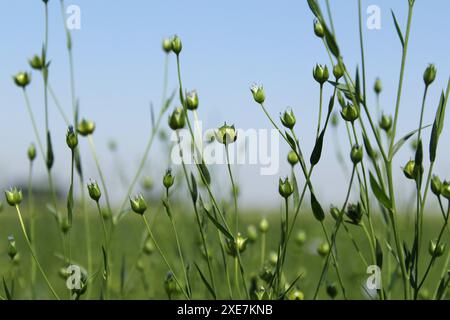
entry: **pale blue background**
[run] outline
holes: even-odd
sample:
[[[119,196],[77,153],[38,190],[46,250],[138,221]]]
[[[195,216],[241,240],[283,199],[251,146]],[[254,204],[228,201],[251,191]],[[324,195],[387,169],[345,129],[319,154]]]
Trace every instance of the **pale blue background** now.
[[[288,105],[293,107],[298,119],[298,133],[308,157],[312,146],[317,114],[318,89],[310,74],[315,62],[330,64],[322,44],[312,33],[312,16],[305,1],[205,1],[141,1],[72,0],[65,3],[79,5],[82,13],[82,29],[73,32],[77,91],[80,98],[82,115],[96,120],[98,128],[95,138],[111,183],[117,182],[106,144],[111,137],[118,141],[122,161],[133,171],[144,146],[149,125],[148,106],[150,101],[160,102],[164,54],[161,49],[161,38],[177,33],[183,41],[182,63],[185,87],[197,89],[201,98],[200,114],[208,126],[218,126],[225,120],[241,128],[266,128],[270,125],[251,98],[249,87],[252,82],[264,83],[268,107],[274,117]],[[10,76],[20,70],[29,70],[26,59],[41,49],[43,36],[43,4],[37,0],[3,1],[0,13],[0,37],[2,45],[0,52],[0,97],[1,185],[6,186],[26,179],[27,160],[25,156],[26,149],[33,136],[21,93],[13,84]],[[436,63],[439,75],[430,90],[424,123],[432,123],[440,92],[446,85],[450,69],[450,53],[449,28],[450,2],[417,0],[415,9],[398,133],[403,134],[416,127],[423,88],[422,73],[428,62]],[[399,70],[400,46],[390,14],[391,8],[395,11],[402,27],[406,24],[407,0],[363,1],[363,8],[373,4],[381,7],[382,29],[373,31],[365,29],[368,86],[370,90],[376,75],[382,78],[384,89],[382,96],[383,109],[393,113]],[[50,0],[50,32],[49,57],[51,61],[51,83],[70,114],[68,63],[59,1]],[[333,0],[332,5],[338,37],[346,61],[353,69],[359,62],[359,47],[357,29],[357,1]],[[324,201],[341,200],[347,184],[335,159],[330,133],[327,138],[323,160],[312,178]],[[256,167],[238,169],[245,202],[250,205],[271,203],[276,192],[278,176],[260,177]],[[52,104],[51,123],[56,152],[56,170],[59,184],[65,188],[68,180],[68,155],[64,142],[65,128]],[[450,178],[449,125],[444,130],[436,171],[442,176]],[[33,106],[43,129],[42,80],[35,73],[30,91]],[[399,155],[397,184],[406,190],[410,183],[401,176],[400,166],[409,159],[411,153],[409,148]],[[154,174],[159,184],[161,164],[152,155],[147,172]],[[170,88],[176,88],[174,61],[171,56]],[[90,159],[86,165],[86,176],[97,176]],[[37,176],[45,180],[43,165],[39,159]],[[340,132],[341,146],[348,147],[342,127]],[[279,174],[285,175],[290,171],[284,164]],[[373,106],[374,98],[372,94],[368,99]]]

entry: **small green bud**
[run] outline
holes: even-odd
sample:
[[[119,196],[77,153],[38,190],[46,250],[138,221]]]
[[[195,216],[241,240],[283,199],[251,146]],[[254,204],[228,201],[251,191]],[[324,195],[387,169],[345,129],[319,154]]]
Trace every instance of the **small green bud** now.
[[[270,265],[274,266],[275,267],[277,265],[278,261],[278,256],[276,252],[272,251],[269,254],[269,258],[268,258]]]
[[[382,89],[382,84],[380,78],[376,78],[374,85],[374,90],[377,95],[379,95],[381,93]]]
[[[301,246],[306,242],[307,238],[306,232],[303,230],[299,230],[296,235],[295,240],[295,241],[297,244],[297,245]]]
[[[24,89],[28,86],[31,80],[31,76],[29,73],[25,72],[18,72],[13,78],[16,85]]]
[[[154,184],[153,179],[149,176],[147,176],[143,178],[142,183],[141,183],[143,188],[148,191],[149,190],[153,189]]]
[[[336,80],[339,80],[344,74],[344,68],[341,64],[337,63],[333,68],[333,75],[335,76]]]
[[[98,202],[101,196],[101,192],[100,188],[98,184],[95,180],[91,180],[87,185],[89,195],[91,198],[93,200],[97,202]]]
[[[155,251],[155,247],[153,242],[150,237],[149,239],[147,239],[143,247],[143,251],[146,255],[150,255]]]
[[[333,206],[331,206],[330,209],[330,213],[332,217],[336,220],[340,219],[341,213],[341,212],[337,207]]]
[[[174,179],[176,179],[172,176],[172,172],[171,169],[168,169],[166,172],[166,173],[163,178],[163,183],[164,187],[168,190],[174,183]]]
[[[259,229],[261,233],[267,233],[267,232],[269,228],[269,223],[267,219],[265,218],[264,218],[260,221],[259,225]]]
[[[363,157],[363,150],[362,146],[356,145],[354,145],[351,150],[350,155],[350,157],[354,165],[355,165],[362,161]]]
[[[23,198],[22,194],[22,190],[21,190],[16,187],[10,189],[5,191],[5,196],[7,203],[11,206],[16,206],[20,204]]]
[[[350,104],[347,104],[341,111],[341,115],[344,120],[350,122],[354,122],[359,116],[359,110],[354,106]]]
[[[147,204],[143,196],[142,195],[138,195],[133,198],[130,197],[130,204],[133,211],[138,214],[143,215],[147,209]]]
[[[434,175],[432,178],[431,183],[431,189],[434,195],[435,194],[436,196],[440,196],[441,194],[442,187],[442,183],[438,176]]]
[[[31,143],[27,151],[27,155],[29,160],[32,161],[36,158],[36,149],[34,144],[32,143]]]
[[[444,181],[442,185],[441,191],[441,195],[447,199],[448,200],[450,200],[450,182]]]
[[[237,133],[235,129],[234,125],[230,126],[225,123],[224,125],[216,130],[215,131],[215,137],[218,142],[227,145],[235,142],[237,138]]]
[[[317,249],[317,253],[322,257],[323,257],[327,256],[330,251],[330,247],[328,243],[329,242],[324,242],[320,244]]]
[[[86,136],[93,134],[93,133],[95,130],[95,124],[93,121],[85,120],[87,119],[82,119],[80,123],[78,124],[77,128],[77,132],[81,135],[85,137]]]
[[[333,299],[337,296],[338,292],[338,289],[336,283],[328,283],[326,287],[326,291],[328,295],[331,299]]]
[[[184,110],[180,107],[177,108],[176,107],[170,116],[169,117],[169,121],[168,119],[169,126],[172,130],[176,130],[184,128],[186,120]]]
[[[172,40],[168,38],[164,38],[166,39],[163,39],[162,44],[162,49],[166,52],[164,53],[169,53],[172,49]]]
[[[291,291],[288,296],[288,299],[291,300],[304,300],[304,293],[302,291],[295,289],[296,290],[291,290]]]
[[[287,159],[289,163],[291,166],[295,166],[299,161],[299,159],[295,151],[291,150],[290,150],[288,154]]]
[[[286,199],[293,193],[294,189],[294,188],[288,177],[287,176],[284,180],[284,182],[280,177],[279,182],[279,192],[282,197]]]
[[[43,66],[44,68],[44,63],[42,58],[40,56],[36,55],[35,55],[30,59],[29,60],[29,64],[31,67],[32,68],[36,70],[42,70]]]
[[[380,128],[384,130],[385,132],[389,132],[392,126],[392,117],[389,115],[385,115],[383,114],[380,119],[379,124]]]
[[[314,32],[317,37],[322,38],[324,37],[325,33],[324,34],[324,29],[322,25],[318,20],[314,20]]]
[[[351,223],[356,224],[354,225],[359,225],[362,219],[363,215],[363,211],[361,206],[360,203],[356,203],[358,204],[349,204],[345,213],[347,216],[351,221]]]
[[[243,238],[239,232],[234,240],[231,240],[227,238],[227,243],[226,250],[228,254],[234,257],[237,255],[237,252],[241,253],[245,251],[247,244],[248,239],[247,238]]]
[[[346,107],[347,105],[346,101],[344,97],[344,95],[342,95],[341,90],[337,90],[337,95],[338,101],[342,109]]]
[[[257,230],[255,226],[254,225],[250,225],[247,227],[247,231],[248,239],[250,243],[254,243],[257,239]]]
[[[8,236],[9,245],[8,248],[8,255],[12,261],[13,260],[14,260],[18,252],[16,246],[15,238],[12,236]]]
[[[426,86],[428,86],[435,80],[437,71],[435,65],[433,64],[429,64],[429,65],[424,72],[423,77],[424,82]]]
[[[179,55],[182,50],[182,43],[180,38],[177,35],[173,36],[171,43],[172,49],[172,51],[177,55]]]
[[[59,223],[61,231],[65,234],[69,231],[71,227],[67,217],[63,217],[60,221]]]
[[[323,85],[329,78],[329,72],[327,66],[325,65],[316,64],[315,68],[313,70],[313,76],[316,81],[321,85]]]
[[[333,112],[331,116],[331,124],[333,127],[337,127],[339,123],[339,117],[337,113],[335,112]]]
[[[102,209],[101,212],[101,214],[103,218],[106,222],[108,220],[112,217],[111,211],[107,209]]]
[[[403,169],[404,175],[409,179],[413,180],[416,178],[415,169],[415,161],[413,160],[409,160]]]
[[[260,271],[259,273],[259,277],[264,281],[269,284],[272,280],[274,276],[273,268],[271,266],[265,265],[264,265]]]
[[[191,110],[195,110],[198,108],[199,102],[198,95],[196,91],[195,90],[188,92],[186,95],[186,103],[187,109]]]
[[[259,85],[253,84],[250,89],[253,95],[254,100],[259,104],[260,104],[264,103],[265,99],[265,93],[262,85]]]
[[[446,247],[445,243],[440,243],[438,247],[436,241],[432,240],[430,240],[429,245],[429,249],[428,247],[429,253],[430,255],[435,257],[436,258],[442,256],[445,251]]]
[[[288,108],[282,115],[280,118],[281,121],[283,125],[284,126],[289,129],[293,129],[296,123],[296,118],[291,108]]]
[[[66,136],[66,142],[68,147],[72,150],[73,150],[77,147],[78,143],[78,139],[77,135],[74,131],[73,127],[71,126],[69,126]]]

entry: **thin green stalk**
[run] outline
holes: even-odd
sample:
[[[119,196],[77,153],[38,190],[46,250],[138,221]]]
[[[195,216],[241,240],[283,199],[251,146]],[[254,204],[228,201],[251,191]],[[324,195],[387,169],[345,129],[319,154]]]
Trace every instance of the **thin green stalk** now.
[[[229,148],[228,144],[224,146],[226,151],[227,165],[228,171],[232,187],[233,195],[234,208],[235,226],[235,233],[237,236],[239,229],[238,208],[237,205],[237,192],[232,172],[231,167],[229,155]]]
[[[190,300],[189,296],[187,294],[184,289],[181,285],[172,268],[164,254],[155,238],[154,237],[147,220],[145,216],[146,215],[142,215],[142,218],[149,234],[155,246],[162,258],[167,267],[172,274],[175,281],[181,291],[186,299]]]
[[[25,226],[20,210],[19,205],[14,206],[16,209],[20,224],[23,234],[32,256],[34,260],[46,283],[54,297],[58,300],[60,300],[59,296],[53,288],[44,271],[33,249],[33,247],[29,238],[27,234]]]
[[[34,251],[36,250],[35,227],[35,219],[34,202],[32,186],[33,187],[32,181],[33,171],[33,162],[31,159],[29,163],[28,187],[28,203],[30,219],[30,234],[32,247]],[[36,289],[35,285],[36,281],[36,263],[33,258],[31,265],[31,281],[32,299],[36,299]]]
[[[319,104],[319,111],[317,127],[316,134],[316,139],[318,139],[320,133],[321,125],[322,110],[323,98],[323,84],[320,84]]]
[[[260,261],[260,265],[261,269],[263,268],[265,259],[266,245],[266,234],[264,231],[261,235],[261,246]]]

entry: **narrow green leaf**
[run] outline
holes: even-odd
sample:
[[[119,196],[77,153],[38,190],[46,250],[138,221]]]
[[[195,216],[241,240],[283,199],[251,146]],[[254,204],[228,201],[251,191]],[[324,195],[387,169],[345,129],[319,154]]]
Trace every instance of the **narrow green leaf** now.
[[[445,101],[445,96],[443,92],[442,91],[438,107],[433,125],[430,141],[429,149],[430,157],[430,162],[434,162],[436,158],[437,149],[439,138],[443,128],[445,115],[446,106]]]
[[[108,264],[107,253],[104,246],[102,244],[102,248],[103,264],[104,269],[103,278],[106,280],[108,276],[109,271],[108,273],[109,268]]]
[[[402,32],[395,15],[392,9],[391,12],[394,22],[397,33],[401,42],[403,48],[405,45],[405,43],[404,38]]]
[[[413,135],[419,131],[419,129],[416,129],[408,133],[396,142],[393,147],[393,151],[392,153],[391,160],[398,151],[399,151],[406,141],[410,139]],[[422,129],[423,130],[431,126],[432,125],[425,125],[427,126],[423,126]]]
[[[215,299],[217,298],[215,293],[212,287],[206,278],[201,270],[197,264],[197,263],[194,262],[194,264],[204,284],[210,293],[213,297]]]
[[[196,180],[194,176],[191,171],[191,181],[192,185],[191,196],[194,203],[198,202],[197,201],[198,196],[198,192]]]
[[[308,0],[308,4],[310,8],[310,9],[316,18],[320,18],[321,16],[320,8],[317,2],[317,0]]]
[[[7,300],[13,300],[10,290],[9,290],[4,277],[3,278],[3,286]]]
[[[379,185],[371,172],[369,172],[370,176],[370,184],[373,192],[378,201],[387,209],[390,210],[392,209],[391,201]]]
[[[313,166],[317,164],[320,160],[322,152],[325,130],[322,130],[322,131],[317,139],[310,158],[310,164]]]
[[[383,262],[383,253],[381,245],[378,239],[376,239],[376,262],[379,267],[382,268]]]
[[[285,130],[285,135],[288,143],[291,148],[291,149],[295,151],[296,149],[296,143],[293,137],[286,131]]]
[[[314,193],[311,193],[311,207],[315,218],[319,221],[323,221],[325,218],[325,214],[323,210]]]
[[[199,170],[204,181],[209,185],[211,182],[211,177],[208,169],[205,163],[204,162],[200,162],[202,163],[197,164],[197,166]]]
[[[201,207],[202,210],[216,227],[217,227],[219,231],[223,233],[226,237],[232,241],[234,241],[234,239],[233,237],[219,221],[209,213],[209,211],[203,206],[201,205],[204,203],[200,203]]]
[[[53,167],[54,161],[54,156],[52,144],[51,135],[49,130],[47,133],[47,151],[46,164],[48,169],[50,169]]]
[[[297,180],[295,174],[292,174],[292,182],[294,186],[294,191],[293,195],[294,201],[294,206],[296,209],[300,202],[300,198],[298,185]]]

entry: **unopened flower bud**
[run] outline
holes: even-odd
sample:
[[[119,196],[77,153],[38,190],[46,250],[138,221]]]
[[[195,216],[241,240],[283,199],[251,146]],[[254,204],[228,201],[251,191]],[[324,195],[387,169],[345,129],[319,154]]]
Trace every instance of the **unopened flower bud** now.
[[[442,185],[441,191],[441,195],[447,199],[448,200],[450,200],[450,182],[444,181]]]
[[[306,232],[303,230],[299,230],[296,235],[295,240],[295,241],[297,244],[297,245],[301,246],[306,242],[307,238]]]
[[[330,119],[331,120],[331,124],[333,127],[337,127],[339,123],[339,117],[337,112],[333,112]]]
[[[283,125],[284,126],[289,129],[293,129],[296,123],[296,118],[291,108],[288,108],[282,115],[280,118],[281,121]]]
[[[328,295],[331,299],[333,299],[337,296],[338,292],[338,289],[336,283],[328,283],[326,287],[326,291]]]
[[[145,243],[143,247],[143,251],[146,255],[150,255],[155,251],[155,247],[153,242],[150,237]]]
[[[13,78],[16,85],[20,87],[25,89],[28,84],[29,86],[29,84],[31,80],[31,76],[29,73],[25,72],[18,72]]]
[[[44,68],[44,63],[41,57],[37,55],[35,55],[30,59],[29,60],[29,64],[31,67],[32,68],[36,70],[42,70],[43,66]]]
[[[363,155],[363,150],[362,146],[356,145],[354,145],[351,150],[350,155],[350,157],[354,165],[355,165],[362,161]]]
[[[358,204],[349,204],[345,213],[347,216],[351,221],[351,223],[356,224],[354,225],[359,225],[362,219],[363,215],[363,211],[361,206],[360,203],[356,203]]]
[[[333,75],[335,76],[336,80],[339,80],[344,74],[344,70],[343,66],[339,63],[333,67]]]
[[[196,91],[195,90],[188,92],[186,95],[186,105],[187,109],[191,110],[195,110],[198,108],[199,102],[198,95]]]
[[[434,195],[435,194],[436,196],[440,196],[441,194],[442,187],[442,183],[438,176],[434,175],[432,178],[431,183],[431,189]]]
[[[265,218],[264,218],[260,221],[259,225],[259,229],[261,233],[267,233],[267,232],[269,228],[269,223],[267,219]]]
[[[163,39],[162,44],[162,49],[166,52],[164,53],[169,53],[172,49],[172,40],[168,38],[164,38],[166,39]]]
[[[291,291],[288,296],[288,299],[291,300],[304,300],[304,293],[302,291],[295,289],[296,290],[291,290]]]
[[[359,110],[354,106],[350,104],[346,104],[348,105],[341,110],[341,115],[343,119],[350,122],[354,122],[359,116]]]
[[[265,99],[265,93],[262,85],[259,85],[253,84],[250,89],[253,95],[254,100],[258,103],[260,104],[264,103]]]
[[[133,211],[138,214],[143,215],[147,209],[147,204],[143,196],[142,195],[138,195],[133,198],[130,197],[130,204]]]
[[[249,225],[247,228],[247,233],[248,239],[250,243],[254,243],[257,239],[257,230],[255,226],[253,225]]]
[[[101,196],[101,192],[100,188],[98,184],[95,180],[91,180],[87,185],[89,195],[91,198],[93,200],[97,202],[98,202]]]
[[[435,65],[433,64],[429,64],[429,65],[424,72],[423,77],[424,82],[426,86],[428,86],[435,80],[437,71]]]
[[[173,177],[171,169],[168,169],[166,172],[166,173],[163,178],[163,184],[166,189],[168,189],[174,184],[174,180],[175,178]]]
[[[446,246],[445,243],[439,243],[439,247],[436,242],[437,241],[431,240],[430,239],[429,245],[429,249],[428,247],[429,253],[430,255],[435,257],[436,258],[442,256],[445,251]]]
[[[318,20],[314,20],[314,32],[317,37],[322,38],[324,37],[324,29],[322,25]]]
[[[331,216],[337,221],[339,218],[340,220],[341,212],[337,207],[333,206],[331,206],[330,211]]]
[[[237,138],[237,133],[235,129],[234,125],[230,126],[225,123],[224,125],[216,130],[215,131],[215,137],[218,142],[222,144],[227,145],[235,142]]]
[[[32,161],[36,158],[36,149],[34,144],[32,143],[31,143],[27,151],[27,155],[29,160]]]
[[[330,246],[329,246],[328,242],[322,242],[317,249],[317,253],[322,257],[323,257],[327,256],[330,250]]]
[[[147,177],[144,177],[141,183],[143,189],[147,190],[151,190],[153,188],[154,184],[153,179],[149,176],[145,176]]]
[[[16,206],[20,204],[23,198],[22,193],[22,191],[16,187],[10,189],[5,191],[5,196],[7,203],[11,206]]]
[[[329,72],[327,66],[325,65],[316,64],[316,65],[313,71],[313,76],[316,81],[321,85],[323,85],[329,78]]]
[[[12,261],[13,260],[14,260],[18,252],[16,246],[15,238],[12,236],[8,236],[9,245],[8,246],[8,255]]]
[[[415,161],[413,160],[409,160],[403,169],[404,174],[408,179],[412,179],[413,181],[416,177],[415,170]]]
[[[381,93],[382,89],[382,84],[380,78],[376,78],[374,85],[374,90],[377,95],[379,95]]]
[[[171,44],[173,53],[174,52],[177,55],[179,55],[182,49],[182,43],[180,38],[176,35],[172,38]]]
[[[299,161],[299,159],[295,151],[291,150],[290,150],[288,154],[287,159],[289,163],[291,166],[295,166]]]
[[[91,134],[95,131],[95,124],[93,121],[85,120],[87,119],[82,119],[80,123],[78,124],[77,128],[77,132],[81,135],[85,137]]]
[[[389,132],[392,126],[392,117],[388,115],[384,115],[383,113],[379,122],[379,124],[380,128],[384,130],[385,132]]]
[[[227,238],[227,243],[226,249],[228,254],[234,257],[237,255],[237,252],[241,253],[245,251],[247,244],[248,239],[247,238],[243,238],[239,232],[234,240],[234,241]]]
[[[288,177],[286,177],[283,181],[280,177],[279,182],[279,192],[282,197],[286,199],[294,192],[294,188]]]
[[[68,147],[72,150],[73,150],[77,147],[78,143],[78,139],[77,135],[74,131],[72,126],[69,126],[66,136],[66,142]]]
[[[169,117],[169,121],[168,119],[169,126],[172,130],[176,130],[184,128],[186,120],[184,110],[180,107],[177,108],[176,107],[170,116]]]

